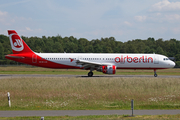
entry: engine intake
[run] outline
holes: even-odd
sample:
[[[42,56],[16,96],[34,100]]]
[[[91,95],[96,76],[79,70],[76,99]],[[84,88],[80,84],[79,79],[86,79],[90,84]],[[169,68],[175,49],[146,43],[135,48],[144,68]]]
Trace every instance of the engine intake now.
[[[105,74],[115,74],[116,72],[116,66],[114,65],[106,65],[99,67],[97,70],[97,71],[102,72]]]

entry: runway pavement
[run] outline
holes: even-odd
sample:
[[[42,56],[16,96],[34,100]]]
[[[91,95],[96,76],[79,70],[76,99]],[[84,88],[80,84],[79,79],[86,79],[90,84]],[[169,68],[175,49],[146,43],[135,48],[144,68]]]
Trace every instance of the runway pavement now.
[[[105,77],[130,77],[128,78],[133,77],[155,77],[152,75],[94,75],[93,77],[89,77],[85,75],[49,75],[45,74],[47,75],[39,74],[0,74],[0,79],[5,78],[21,77],[75,77],[90,78]],[[160,78],[158,77],[163,78],[180,78],[180,76],[168,75],[160,75],[156,78]]]
[[[66,116],[64,115],[73,116],[80,116],[97,115],[131,115],[132,113],[132,111],[130,110],[47,110],[45,111],[0,111],[0,117],[7,117],[24,116],[43,116],[41,117],[48,116]],[[173,115],[180,114],[180,110],[134,110],[134,115],[162,115],[166,114]]]

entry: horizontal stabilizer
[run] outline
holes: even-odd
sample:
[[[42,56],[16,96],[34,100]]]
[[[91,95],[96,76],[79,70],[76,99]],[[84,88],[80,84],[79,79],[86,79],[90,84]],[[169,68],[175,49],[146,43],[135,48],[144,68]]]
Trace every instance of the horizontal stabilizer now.
[[[18,56],[5,55],[5,57],[15,58],[20,59],[24,59],[26,57]]]

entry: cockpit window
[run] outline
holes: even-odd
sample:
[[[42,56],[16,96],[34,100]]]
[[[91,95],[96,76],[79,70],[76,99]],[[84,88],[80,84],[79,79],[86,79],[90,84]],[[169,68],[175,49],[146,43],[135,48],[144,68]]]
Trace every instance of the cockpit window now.
[[[169,60],[169,58],[165,58],[162,60]]]

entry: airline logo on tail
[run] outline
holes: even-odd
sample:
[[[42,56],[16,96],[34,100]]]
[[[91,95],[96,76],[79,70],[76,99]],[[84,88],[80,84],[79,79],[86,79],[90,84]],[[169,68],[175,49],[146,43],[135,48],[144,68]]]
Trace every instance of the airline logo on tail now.
[[[13,33],[9,35],[11,46],[14,51],[22,51],[24,48],[23,41],[22,40],[17,34]]]

